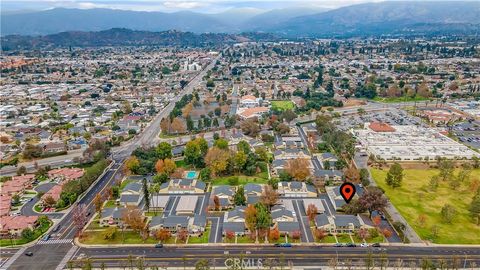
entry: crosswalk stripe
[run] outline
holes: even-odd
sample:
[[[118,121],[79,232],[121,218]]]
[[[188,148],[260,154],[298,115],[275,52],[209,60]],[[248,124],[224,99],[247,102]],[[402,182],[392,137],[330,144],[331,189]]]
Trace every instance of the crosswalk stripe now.
[[[54,239],[45,241],[42,240],[38,241],[37,245],[38,244],[61,244],[70,243],[74,240],[72,239]]]

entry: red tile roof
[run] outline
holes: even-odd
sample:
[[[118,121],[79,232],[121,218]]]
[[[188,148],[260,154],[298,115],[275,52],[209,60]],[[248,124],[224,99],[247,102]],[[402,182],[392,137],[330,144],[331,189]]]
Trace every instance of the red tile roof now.
[[[386,123],[378,122],[371,122],[369,126],[370,129],[376,132],[394,132],[395,130],[393,127]]]

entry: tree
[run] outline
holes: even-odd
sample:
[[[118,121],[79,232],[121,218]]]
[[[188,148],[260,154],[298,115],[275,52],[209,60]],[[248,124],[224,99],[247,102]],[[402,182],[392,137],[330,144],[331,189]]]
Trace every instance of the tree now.
[[[102,197],[98,192],[94,198],[94,199],[95,210],[100,217],[101,213],[101,212],[103,204],[103,199]]]
[[[306,213],[308,217],[310,222],[312,222],[314,221],[316,216],[318,212],[318,211],[317,207],[313,204],[309,204],[307,207]]]
[[[227,150],[228,148],[228,141],[222,138],[218,138],[220,139],[215,140],[214,145],[215,146],[223,150]]]
[[[230,156],[229,152],[227,150],[223,150],[215,146],[209,149],[205,157],[205,162],[208,166],[210,169],[213,175],[216,175],[223,172],[227,169],[228,163]]]
[[[110,240],[115,238],[115,235],[117,231],[117,228],[115,227],[110,227],[106,229],[103,233],[103,238],[106,240]]]
[[[187,229],[182,229],[178,230],[176,234],[177,238],[177,240],[178,240],[185,243],[187,239],[189,234]]]
[[[248,205],[245,209],[245,225],[247,228],[251,233],[255,232],[257,225],[257,210],[255,206],[253,205]]]
[[[56,202],[52,196],[47,196],[47,197],[43,199],[43,204],[47,207],[53,207],[56,203]]]
[[[385,238],[390,238],[392,235],[393,234],[392,231],[386,228],[382,231],[382,235],[383,234]]]
[[[168,158],[168,159],[172,158],[172,146],[167,142],[162,142],[158,144],[156,148],[156,153],[158,158],[163,160]]]
[[[205,139],[201,138],[197,138],[195,139],[190,141],[186,144],[184,152],[185,162],[188,164],[194,165],[195,166],[202,167],[203,165],[204,160],[203,159],[206,154],[208,150],[208,144]]]
[[[30,241],[34,239],[35,237],[35,235],[33,231],[29,228],[26,228],[22,230],[21,234],[22,238]]]
[[[253,119],[249,119],[242,121],[240,124],[240,126],[244,134],[252,137],[256,137],[258,134],[260,130],[260,127],[258,123]]]
[[[206,259],[200,259],[195,265],[195,270],[210,270],[210,264],[208,260]]]
[[[227,230],[225,233],[225,237],[229,240],[233,240],[235,237],[235,233],[233,231]]]
[[[454,169],[454,165],[453,161],[449,160],[439,160],[438,165],[438,167],[440,171],[439,175],[442,180],[445,181],[449,180],[453,178]]]
[[[262,234],[268,230],[269,227],[270,229],[272,219],[270,213],[266,207],[263,203],[257,203],[253,206],[256,208],[256,227],[258,230],[260,234]]]
[[[171,125],[172,130],[177,134],[182,134],[186,132],[186,128],[185,124],[180,118],[176,117],[175,117],[172,122]]]
[[[387,185],[388,185],[394,189],[401,186],[401,183],[403,179],[403,169],[399,163],[395,162],[390,168],[388,172],[386,177],[386,181]]]
[[[477,225],[480,225],[480,193],[478,190],[476,194],[473,198],[469,206],[469,209],[468,209],[473,219],[474,220],[475,220]]]
[[[128,208],[123,211],[121,219],[123,220],[121,221],[133,230],[133,231],[138,232],[139,232],[145,228],[146,224],[145,219],[142,214],[142,211],[139,209],[132,207],[133,208]]]
[[[125,162],[125,163],[124,167],[126,171],[124,172],[127,174],[136,173],[140,167],[140,163],[137,157],[135,156],[130,156]]]
[[[435,175],[431,177],[429,182],[429,186],[432,191],[436,191],[439,185],[440,177],[439,175]]]
[[[280,119],[283,119],[289,123],[297,117],[297,114],[290,109],[286,109],[288,110],[283,111],[280,116]]]
[[[358,170],[353,166],[349,166],[345,171],[344,174],[347,181],[355,183],[360,179],[360,175]]]
[[[156,171],[160,174],[164,173],[167,175],[169,175],[173,173],[177,167],[174,161],[170,159],[160,160],[162,159],[160,159],[156,162],[155,167]]]
[[[357,232],[357,236],[361,239],[365,241],[365,240],[369,238],[370,236],[369,230],[365,228],[360,228]]]
[[[278,228],[276,226],[274,229],[270,230],[269,235],[269,239],[272,241],[277,241],[280,237],[280,233]]]
[[[237,152],[236,152],[233,158],[234,164],[234,166],[237,172],[241,171],[244,167],[247,161],[247,156],[243,151],[239,151]]]
[[[149,190],[148,188],[147,179],[144,177],[142,181],[142,185],[144,198],[145,202],[145,206],[147,210],[148,211],[149,211],[150,205],[150,199]]]
[[[87,212],[88,212],[87,208],[85,204],[78,204],[72,211],[73,223],[77,230],[77,234],[80,234],[81,231],[87,222]]]
[[[361,197],[359,199],[359,203],[363,205],[366,209],[370,211],[370,213],[375,210],[380,210],[385,207],[386,207],[387,203],[387,199],[386,198],[381,190],[377,188],[369,187],[369,188],[365,190]]]
[[[200,180],[205,181],[203,182],[208,181],[211,179],[211,170],[208,168],[203,168],[200,172],[199,176]]]
[[[215,211],[219,211],[221,206],[220,205],[220,200],[218,196],[216,194],[213,199],[214,205],[214,207]]]
[[[446,204],[442,207],[441,212],[442,221],[445,223],[447,223],[451,224],[457,214],[457,210],[452,206],[450,204]]]
[[[242,186],[238,186],[237,190],[234,196],[234,201],[235,205],[240,206],[245,205],[246,203],[246,199],[244,193],[244,187]]]
[[[346,214],[356,215],[357,214],[364,213],[367,209],[360,203],[358,199],[352,199],[349,204],[344,204],[342,207],[343,212]]]
[[[237,151],[239,151],[243,152],[248,155],[251,151],[251,149],[249,143],[244,140],[241,140],[237,145]]]
[[[369,174],[368,169],[364,168],[361,168],[359,173],[360,175],[360,180],[363,186],[366,187],[370,185]]]
[[[276,204],[277,204],[279,196],[278,192],[271,186],[270,185],[266,185],[260,197],[260,202],[262,202],[262,203],[270,208]]]
[[[164,229],[157,230],[155,233],[155,238],[160,241],[163,242],[164,242],[168,241],[171,237],[171,233],[168,229],[162,228]]]
[[[316,239],[320,241],[324,239],[327,235],[327,234],[324,229],[315,229],[314,231],[314,235]]]
[[[308,160],[306,159],[298,158],[300,159],[292,159],[287,161],[285,166],[285,170],[290,176],[296,180],[303,181],[308,177],[309,177],[311,173],[309,167],[310,165]]]
[[[294,230],[296,231],[292,231],[290,237],[291,235],[291,238],[295,240],[299,240],[301,236],[301,232],[298,230]]]
[[[27,171],[26,167],[22,165],[23,166],[21,166],[17,169],[16,173],[18,176],[23,175],[27,173]]]

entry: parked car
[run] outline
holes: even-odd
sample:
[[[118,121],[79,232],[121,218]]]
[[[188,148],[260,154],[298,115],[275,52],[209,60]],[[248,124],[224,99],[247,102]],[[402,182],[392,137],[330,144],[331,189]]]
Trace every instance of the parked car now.
[[[345,246],[350,247],[356,247],[356,244],[352,243],[349,243]]]
[[[50,236],[51,235],[47,234],[41,239],[44,241],[48,241],[50,237]]]
[[[289,243],[279,243],[275,244],[275,247],[291,247],[293,246]]]
[[[33,252],[26,252],[25,255],[27,256],[31,256],[29,257],[33,256]]]
[[[163,244],[159,243],[160,244],[156,244],[155,247],[156,248],[163,248]]]
[[[334,246],[337,247],[342,247],[345,245],[342,243],[335,243]]]
[[[368,243],[364,243],[360,244],[360,247],[368,247],[369,246]]]
[[[61,225],[57,225],[57,226],[53,228],[52,232],[56,232],[60,229]]]
[[[373,245],[372,243],[372,247],[378,247],[382,246],[378,243],[374,243]]]

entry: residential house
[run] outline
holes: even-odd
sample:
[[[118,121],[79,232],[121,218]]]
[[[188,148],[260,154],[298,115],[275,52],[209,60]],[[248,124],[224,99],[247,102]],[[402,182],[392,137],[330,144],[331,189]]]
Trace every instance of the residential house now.
[[[0,219],[0,237],[5,238],[10,236],[19,237],[21,236],[21,232],[25,229],[29,228],[29,229],[33,230],[37,227],[38,216],[5,216]]]
[[[204,194],[206,186],[205,183],[197,179],[173,179],[161,185],[159,193],[162,194]]]
[[[170,215],[165,217],[159,216],[153,217],[149,224],[149,229],[152,233],[158,230],[167,229],[173,234],[177,233],[180,229],[187,229],[190,235],[201,235],[205,230],[207,222],[206,216],[200,215],[188,216],[184,216]]]
[[[117,226],[122,224],[122,218],[123,212],[127,209],[123,207],[107,207],[102,209],[101,214],[99,221],[100,226]]]
[[[254,204],[258,202],[259,201],[263,191],[263,186],[259,184],[258,184],[249,183],[244,186],[244,196],[245,194],[247,204]]]
[[[78,168],[61,168],[57,169],[49,170],[48,175],[50,179],[55,179],[61,181],[69,181],[78,179],[83,176],[84,172],[84,169]]]
[[[215,196],[218,197],[219,201],[220,207],[222,210],[231,208],[234,204],[234,196],[235,192],[234,187],[227,185],[220,185],[222,186],[217,186],[213,187],[211,194],[210,205],[210,207],[214,209],[215,207],[214,201],[213,201]]]
[[[122,206],[126,207],[131,206],[139,208],[143,208],[144,198],[143,190],[143,186],[142,183],[138,182],[130,182],[123,188],[120,195],[119,204]]]
[[[153,211],[164,211],[168,202],[170,198],[168,195],[160,195],[152,194],[150,197],[150,210]]]
[[[335,209],[336,210],[341,210],[341,209],[346,203],[340,193],[340,186],[334,186],[332,187],[326,187],[326,191],[330,201]],[[356,189],[356,194],[355,192],[354,198],[357,198],[363,194],[363,189],[360,185],[355,185]]]
[[[290,181],[292,182],[279,182],[278,185],[278,189],[277,189],[280,196],[287,197],[317,197],[317,192],[314,186],[307,184],[304,182],[294,181]]]
[[[247,230],[245,224],[245,206],[236,206],[233,210],[224,213],[223,231],[223,235],[225,235],[229,232],[233,232],[236,235],[240,236],[245,235]]]
[[[193,215],[195,211],[198,200],[198,196],[192,195],[183,195],[185,196],[180,196],[177,206],[175,210],[176,211],[176,215]]]
[[[372,226],[365,224],[362,219],[358,216],[354,215],[340,215],[328,216],[325,214],[320,214],[315,217],[315,224],[317,229],[322,229],[329,233],[353,233],[357,231],[362,228],[372,228]]]

